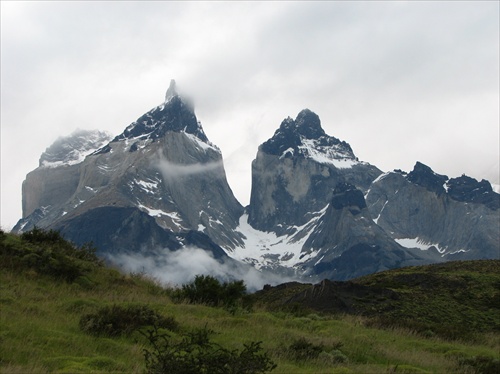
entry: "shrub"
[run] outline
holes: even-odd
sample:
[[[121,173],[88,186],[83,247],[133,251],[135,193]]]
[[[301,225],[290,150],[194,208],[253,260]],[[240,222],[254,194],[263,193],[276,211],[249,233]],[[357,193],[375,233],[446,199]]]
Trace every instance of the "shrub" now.
[[[300,361],[303,360],[308,360],[317,358],[323,350],[324,347],[321,345],[316,345],[308,341],[304,338],[299,338],[294,341],[289,347],[290,352],[295,359]]]
[[[24,270],[31,269],[40,274],[48,275],[57,279],[62,279],[68,282],[72,282],[79,277],[98,266],[102,266],[103,262],[96,256],[96,248],[90,243],[85,244],[79,248],[62,237],[59,232],[52,230],[45,231],[36,227],[31,230],[20,235],[20,241],[18,240],[3,243],[0,246],[1,266],[10,268],[12,270]]]
[[[60,232],[52,229],[48,230],[41,229],[35,226],[32,230],[22,233],[20,237],[23,240],[32,243],[48,243],[52,244],[57,243],[61,243],[65,241]]]
[[[246,287],[243,281],[235,281],[222,283],[213,276],[197,275],[192,283],[183,286],[172,295],[174,301],[179,301],[186,300],[192,303],[199,303],[211,306],[221,306],[232,309],[239,305],[245,307],[250,307],[250,299],[246,297]]]
[[[153,350],[144,349],[144,355],[148,374],[196,374],[200,373],[243,374],[265,373],[273,370],[276,366],[271,360],[266,353],[261,353],[261,342],[252,342],[244,347],[241,351],[236,350],[230,351],[211,341],[210,337],[214,332],[206,328],[194,330],[185,334],[180,340],[175,341],[167,334],[159,332],[157,326],[145,334]]]
[[[101,308],[97,312],[84,315],[81,318],[79,324],[81,330],[92,335],[101,336],[107,336],[112,337],[122,335],[128,335],[141,328],[147,326],[157,326],[172,331],[176,331],[179,326],[173,317],[165,317],[159,314],[146,305],[129,305],[127,306],[114,305]]]
[[[301,361],[318,360],[318,361],[328,365],[334,365],[348,362],[347,356],[339,350],[343,343],[341,342],[336,342],[330,346],[326,347],[321,344],[315,344],[302,337],[293,341],[288,348],[287,353],[291,358],[297,361]]]

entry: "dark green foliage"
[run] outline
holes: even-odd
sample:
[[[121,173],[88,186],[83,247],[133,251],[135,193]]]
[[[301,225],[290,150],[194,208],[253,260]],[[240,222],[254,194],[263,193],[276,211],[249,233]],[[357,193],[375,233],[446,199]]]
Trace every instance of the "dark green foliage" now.
[[[79,323],[81,330],[92,335],[113,337],[123,335],[128,335],[141,328],[147,326],[157,326],[172,331],[176,331],[179,326],[173,317],[164,317],[146,305],[129,305],[125,306],[115,305],[100,308],[97,312],[88,314],[82,316]]]
[[[465,367],[471,367],[474,371],[474,373],[479,374],[496,374],[500,373],[500,360],[491,357],[483,356],[474,356],[476,357],[462,358],[459,360],[460,366]]]
[[[222,283],[217,279],[211,276],[201,275],[197,275],[192,283],[183,285],[181,289],[176,291],[172,296],[174,300],[179,301],[186,300],[191,303],[198,303],[213,306],[222,306],[231,309],[239,305],[243,307],[249,307],[250,302],[248,297],[246,297],[246,287],[243,281],[235,281]]]
[[[3,242],[6,238],[7,236],[5,232],[0,228],[0,243],[4,243]]]
[[[299,315],[301,310],[306,313],[319,312],[325,315],[334,315],[349,314],[367,317],[364,325],[379,328],[390,328],[398,327],[412,330],[427,338],[434,337],[456,340],[477,341],[483,332],[500,333],[500,260],[474,260],[449,262],[438,264],[400,268],[373,274],[350,281],[342,282],[325,281],[317,285],[294,283],[288,283],[257,292],[254,296],[256,303],[270,310],[280,310]]]
[[[292,359],[296,361],[303,361],[316,360],[324,363],[328,365],[333,365],[347,362],[348,358],[339,349],[342,347],[343,343],[339,342],[333,345],[326,347],[322,344],[315,344],[302,337],[293,341],[288,348],[287,355]]]
[[[62,243],[65,241],[61,234],[57,231],[51,229],[49,230],[44,230],[39,228],[35,226],[31,231],[25,232],[21,234],[21,239],[28,242],[35,244],[39,244],[43,243],[48,244]]]
[[[187,333],[179,340],[175,340],[167,334],[159,332],[156,325],[146,336],[153,350],[144,349],[146,364],[147,374],[196,374],[203,373],[226,374],[244,374],[265,373],[273,370],[276,366],[271,360],[266,353],[261,353],[261,342],[252,342],[244,347],[241,351],[236,350],[230,351],[211,341],[210,337],[214,332],[206,328],[195,330]]]
[[[323,345],[316,345],[308,341],[304,338],[299,338],[293,342],[289,347],[289,350],[292,357],[293,358],[299,361],[313,359],[317,358],[324,349]]]
[[[102,262],[96,255],[96,249],[91,243],[78,247],[66,240],[57,231],[51,230],[46,231],[36,227],[31,230],[20,235],[20,239],[8,238],[11,240],[2,240],[0,247],[1,266],[8,268],[22,271],[28,269],[34,270],[38,273],[48,275],[52,277],[70,282],[74,281],[78,278],[97,266],[102,266]]]

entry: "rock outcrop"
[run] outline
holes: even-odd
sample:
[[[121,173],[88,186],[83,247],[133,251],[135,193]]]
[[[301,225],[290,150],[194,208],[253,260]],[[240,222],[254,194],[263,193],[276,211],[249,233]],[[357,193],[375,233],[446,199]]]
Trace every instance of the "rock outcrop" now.
[[[500,234],[500,217],[498,207],[500,203],[500,195],[493,192],[490,184],[485,181],[479,182],[472,178],[465,176],[450,179],[446,176],[434,173],[428,166],[418,163],[409,174],[397,171],[384,174],[375,180],[366,196],[367,204],[375,222],[400,243],[412,247],[417,246],[423,249],[435,248],[447,259],[469,259],[498,258],[500,254],[499,242]]]

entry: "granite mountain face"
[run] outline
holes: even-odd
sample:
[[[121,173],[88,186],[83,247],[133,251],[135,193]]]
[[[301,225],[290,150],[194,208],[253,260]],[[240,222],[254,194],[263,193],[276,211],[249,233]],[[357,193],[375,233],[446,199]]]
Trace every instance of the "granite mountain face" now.
[[[23,186],[23,217],[12,231],[26,232],[34,226],[58,229],[69,239],[79,243],[93,241],[101,254],[148,252],[152,255],[158,250],[174,251],[190,246],[201,248],[217,259],[241,266],[249,264],[263,272],[291,275],[299,279],[325,278],[342,280],[396,267],[460,259],[499,258],[500,218],[500,195],[492,191],[490,183],[463,176],[454,179],[438,174],[419,162],[410,173],[399,171],[384,173],[376,167],[357,158],[348,143],[326,134],[317,115],[306,108],[294,119],[287,117],[271,138],[259,146],[252,168],[252,184],[250,205],[244,209],[236,199],[227,183],[221,151],[209,141],[195,115],[192,104],[177,94],[173,80],[163,103],[142,116],[113,139],[103,132],[79,132],[58,140],[43,153],[38,168],[28,174]]]
[[[135,251],[157,247],[176,249],[185,245],[194,245],[208,248],[218,257],[224,254],[219,245],[231,248],[241,241],[240,234],[234,230],[244,209],[235,198],[227,182],[220,150],[208,140],[189,103],[178,95],[173,80],[164,102],[141,117],[126,128],[124,132],[89,155],[76,166],[62,162],[51,169],[52,175],[46,174],[47,167],[43,164],[32,173],[52,179],[53,189],[36,212],[24,211],[25,216],[13,230],[22,231],[28,229],[34,225],[61,230],[68,238],[79,243],[92,240],[101,252]],[[25,191],[37,191],[44,182],[27,175]],[[33,199],[25,193],[22,201]],[[71,188],[66,186],[71,179]]]
[[[449,178],[445,175],[439,175],[426,165],[417,162],[413,170],[409,173],[398,171],[383,174],[373,182],[366,196],[368,207],[377,224],[384,229],[398,242],[406,246],[418,247],[424,250],[431,249],[439,252],[445,260],[459,259],[499,258],[500,218],[500,196],[493,191],[490,183],[484,180],[480,182],[464,175],[457,178]]]
[[[300,112],[295,119],[286,118],[273,136],[259,147],[256,158],[252,164],[252,187],[250,204],[240,220],[239,230],[244,234],[244,245],[228,253],[238,260],[250,263],[260,269],[284,271],[283,267],[293,269],[295,276],[345,279],[401,266],[441,261],[437,253],[423,252],[415,248],[406,248],[399,244],[381,227],[375,223],[365,201],[364,194],[369,191],[371,185],[382,173],[378,168],[357,158],[347,143],[325,133],[316,114],[307,109]]]
[[[319,116],[307,109],[300,112],[294,121],[290,118],[285,119],[272,138],[263,143],[259,148],[256,159],[252,162],[252,187],[249,211],[249,223],[255,228],[265,231],[271,230],[279,234],[286,232],[291,227],[304,225],[308,220],[306,212],[317,212],[324,208],[331,198],[335,187],[339,182],[348,181],[365,191],[381,171],[375,167],[356,158],[349,144],[326,134],[321,126]]]

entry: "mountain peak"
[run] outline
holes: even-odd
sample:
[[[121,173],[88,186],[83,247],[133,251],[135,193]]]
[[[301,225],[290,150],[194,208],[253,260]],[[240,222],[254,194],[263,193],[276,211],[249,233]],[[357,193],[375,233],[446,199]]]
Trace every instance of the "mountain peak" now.
[[[308,109],[303,109],[297,116],[295,122],[295,127],[297,132],[308,139],[317,139],[322,136],[325,136],[325,133],[321,126],[321,122],[317,114]]]
[[[407,179],[411,182],[424,187],[433,192],[440,194],[445,192],[445,188],[443,186],[446,182],[448,180],[448,176],[435,173],[430,167],[418,161],[417,161],[415,165],[413,170],[407,175]]]
[[[169,101],[172,98],[179,95],[178,94],[176,88],[176,83],[174,79],[173,78],[170,82],[169,88],[167,90],[165,98],[165,103]]]
[[[342,167],[350,167],[352,163],[346,164],[338,164],[337,160],[346,160],[357,162],[356,158],[349,144],[334,137],[327,135],[321,126],[321,122],[317,114],[308,109],[301,110],[294,121],[290,116],[283,120],[280,126],[272,137],[261,145],[261,149],[266,153],[282,157],[302,156],[306,158],[311,158],[321,163],[331,164]]]
[[[141,139],[155,139],[163,137],[168,132],[183,132],[194,135],[203,142],[209,142],[203,130],[194,113],[194,108],[191,102],[187,99],[179,95],[176,88],[176,82],[172,79],[166,93],[164,103],[154,108],[142,116],[126,128],[122,134],[116,137],[113,141],[136,138]]]
[[[77,164],[83,161],[85,157],[109,142],[112,137],[111,134],[105,131],[93,130],[87,130],[77,129],[68,136],[60,137],[42,153],[39,162],[39,167],[56,167],[66,165],[72,165]]]

